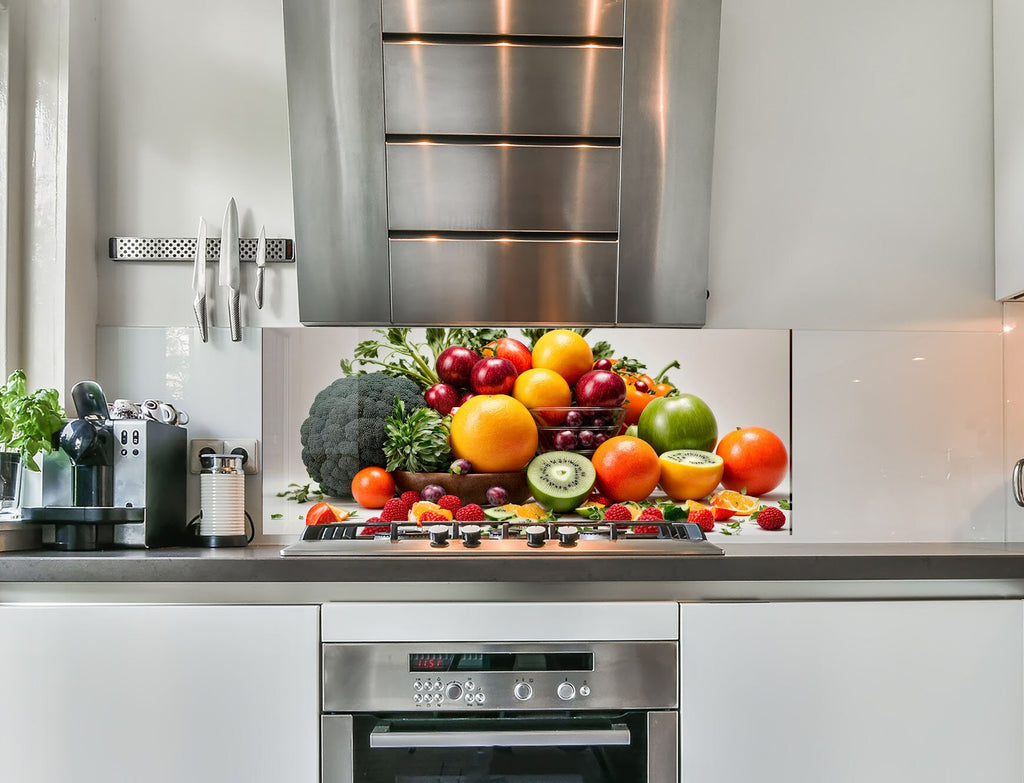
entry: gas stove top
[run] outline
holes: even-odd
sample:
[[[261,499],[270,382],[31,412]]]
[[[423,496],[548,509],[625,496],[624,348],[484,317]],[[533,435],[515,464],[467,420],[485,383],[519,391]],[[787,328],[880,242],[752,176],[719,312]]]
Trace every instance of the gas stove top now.
[[[282,549],[281,556],[438,556],[442,557],[527,555],[534,556],[630,556],[723,555],[722,549],[707,541],[698,524],[683,522],[645,524],[645,529],[657,528],[657,532],[634,533],[631,524],[600,523],[537,522],[526,520],[521,522],[436,524],[426,527],[396,523],[381,527],[372,535],[362,534],[362,524],[352,522],[308,526],[299,541]]]

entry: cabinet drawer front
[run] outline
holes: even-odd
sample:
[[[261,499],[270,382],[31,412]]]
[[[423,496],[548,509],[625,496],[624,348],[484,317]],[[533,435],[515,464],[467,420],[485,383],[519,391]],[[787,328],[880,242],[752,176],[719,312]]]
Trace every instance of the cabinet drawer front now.
[[[558,46],[506,44],[443,44],[419,42],[385,43],[384,47],[385,103],[386,132],[391,133],[572,136],[619,137],[623,49],[613,46]]]
[[[486,144],[457,145],[426,143],[388,143],[387,148],[388,217],[390,229],[421,231],[548,231],[617,232],[619,159],[617,147]]]
[[[396,323],[477,323],[516,324],[527,323],[614,323],[617,244],[610,241],[536,241],[526,240],[392,239],[390,243],[394,318]]]
[[[504,0],[382,0],[383,29],[385,33],[456,34],[619,37],[623,36],[623,0],[516,0],[515,4]]]

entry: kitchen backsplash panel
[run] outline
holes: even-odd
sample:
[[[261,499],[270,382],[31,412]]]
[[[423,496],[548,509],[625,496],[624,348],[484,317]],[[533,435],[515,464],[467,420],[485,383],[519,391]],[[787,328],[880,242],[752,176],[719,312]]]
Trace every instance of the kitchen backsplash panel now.
[[[1006,302],[1004,306],[1004,318],[1003,351],[1005,436],[1002,469],[1006,515],[1006,541],[1024,542],[1024,509],[1014,501],[1009,480],[1015,463],[1024,457],[1024,302]]]
[[[701,397],[713,409],[721,435],[736,427],[758,425],[775,431],[789,448],[789,331],[777,330],[594,329],[586,339],[592,344],[606,339],[618,355],[641,359],[654,374],[675,358],[682,368],[669,371],[668,376],[681,390]],[[348,328],[322,329],[299,328],[264,330],[264,454],[264,531],[268,534],[295,534],[302,529],[301,508],[275,496],[291,482],[309,482],[302,462],[299,429],[316,394],[340,376],[339,360],[352,357],[357,342],[373,336],[372,330]],[[788,477],[776,494],[788,494]],[[413,330],[417,339],[422,339],[423,330]],[[518,330],[509,329],[510,336],[520,337]]]
[[[872,542],[906,541],[1003,541],[1005,473],[1003,462],[1002,341],[1000,333],[822,332],[793,332],[793,491],[800,517],[793,534],[798,541]]]
[[[97,332],[97,378],[110,402],[120,397],[138,402],[147,398],[161,399],[189,413],[188,438],[234,437],[262,439],[262,330],[243,328],[241,342],[231,342],[228,328],[210,328],[208,343],[202,343],[196,327],[145,328],[141,327],[98,327]],[[246,509],[255,521],[262,517],[261,475],[246,476]],[[199,476],[188,475],[188,518],[199,513]]]

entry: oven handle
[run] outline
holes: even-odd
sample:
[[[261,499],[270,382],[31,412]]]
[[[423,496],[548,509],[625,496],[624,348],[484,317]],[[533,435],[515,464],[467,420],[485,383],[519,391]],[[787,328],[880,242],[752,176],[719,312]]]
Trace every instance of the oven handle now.
[[[370,748],[445,748],[468,747],[540,747],[629,745],[631,741],[630,729],[624,724],[613,724],[607,729],[564,730],[455,731],[410,731],[392,732],[386,722],[373,727],[369,739]]]

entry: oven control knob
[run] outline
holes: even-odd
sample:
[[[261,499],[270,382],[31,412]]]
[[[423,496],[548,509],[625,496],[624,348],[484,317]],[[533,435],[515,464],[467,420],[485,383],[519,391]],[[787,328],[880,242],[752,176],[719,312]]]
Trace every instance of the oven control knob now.
[[[527,701],[533,696],[533,690],[530,684],[525,682],[515,684],[513,693],[516,699],[520,701]]]
[[[586,697],[590,695],[591,691],[590,687],[586,685],[582,685],[579,690],[579,696]]]
[[[558,535],[560,546],[574,546],[579,538],[579,530],[577,526],[568,525],[566,526],[559,526],[556,531]]]
[[[481,530],[480,526],[473,524],[469,524],[461,527],[461,533],[463,540],[464,546],[468,548],[473,548],[480,545],[481,537]]]
[[[447,525],[437,524],[429,527],[428,532],[430,540],[431,547],[444,547],[448,545],[449,528]]]
[[[457,701],[462,697],[463,689],[461,685],[457,682],[451,682],[446,685],[445,694],[446,698],[451,701]]]
[[[530,547],[541,547],[545,544],[547,530],[543,525],[531,525],[526,528],[525,532],[527,539],[527,545]]]
[[[562,682],[557,687],[556,691],[558,698],[564,701],[570,701],[574,699],[576,695],[576,690],[573,684],[569,682]]]

